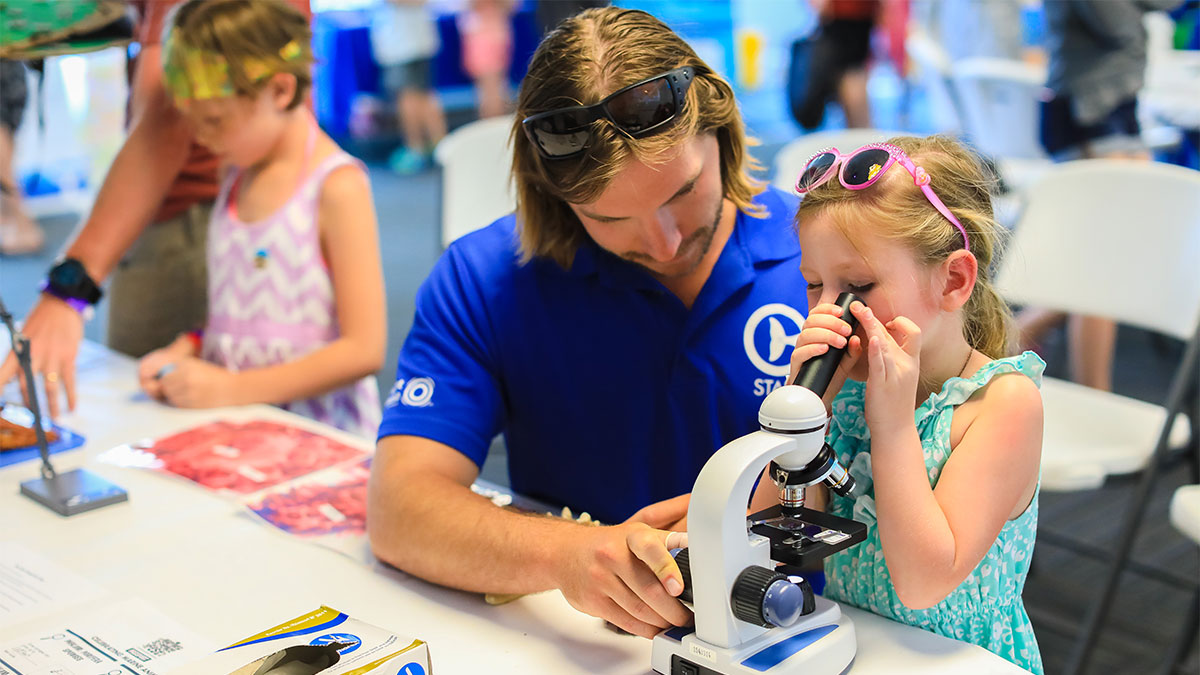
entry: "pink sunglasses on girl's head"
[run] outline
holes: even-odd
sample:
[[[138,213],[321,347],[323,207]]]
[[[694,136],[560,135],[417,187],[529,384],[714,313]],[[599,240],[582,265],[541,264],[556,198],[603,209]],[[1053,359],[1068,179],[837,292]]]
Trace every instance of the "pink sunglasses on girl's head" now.
[[[834,147],[820,151],[807,162],[796,184],[797,193],[804,194],[824,183],[837,174],[842,185],[849,190],[861,190],[875,183],[893,164],[898,163],[907,170],[930,203],[960,231],[964,240],[964,248],[969,249],[968,235],[964,227],[930,188],[931,178],[923,168],[915,165],[905,151],[889,143],[873,143],[863,146],[846,156]]]

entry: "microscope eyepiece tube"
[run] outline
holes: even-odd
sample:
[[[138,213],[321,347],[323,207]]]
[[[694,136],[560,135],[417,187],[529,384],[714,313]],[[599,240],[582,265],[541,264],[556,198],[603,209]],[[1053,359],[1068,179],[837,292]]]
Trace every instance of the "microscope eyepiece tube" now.
[[[793,383],[809,390],[820,396],[824,396],[826,390],[831,382],[839,364],[848,347],[835,348],[831,346],[825,353],[809,360],[802,365]],[[851,293],[845,292],[836,297],[835,303],[843,310],[841,318],[850,324],[852,331],[858,327],[858,321],[851,314],[849,308],[852,302],[862,300]]]

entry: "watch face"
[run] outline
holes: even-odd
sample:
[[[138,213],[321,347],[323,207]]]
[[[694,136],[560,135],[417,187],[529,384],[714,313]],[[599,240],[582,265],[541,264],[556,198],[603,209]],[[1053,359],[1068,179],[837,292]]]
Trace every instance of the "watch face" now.
[[[49,292],[61,298],[70,298],[82,301],[89,304],[95,304],[102,296],[102,292],[88,274],[82,263],[77,260],[68,258],[53,267],[49,272],[46,287]]]
[[[51,281],[55,284],[62,287],[73,289],[77,287],[82,281],[84,277],[84,270],[82,266],[78,261],[72,260],[67,260],[53,268],[50,274]]]

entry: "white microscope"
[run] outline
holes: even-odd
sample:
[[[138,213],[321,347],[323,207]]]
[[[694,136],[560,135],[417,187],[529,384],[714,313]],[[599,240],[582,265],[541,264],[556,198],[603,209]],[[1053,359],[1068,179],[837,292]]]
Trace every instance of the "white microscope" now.
[[[804,508],[804,487],[822,482],[842,496],[851,496],[856,484],[824,441],[828,418],[822,398],[846,349],[832,349],[803,365],[794,384],[774,389],[759,408],[760,430],[728,443],[710,458],[696,479],[688,511],[689,547],[675,555],[686,585],[681,599],[692,604],[696,627],[674,627],[653,638],[652,669],[665,675],[723,675],[761,673],[772,675],[837,675],[848,669],[856,653],[855,627],[834,602],[815,596],[807,582],[794,571],[865,539],[865,524]],[[780,505],[746,517],[746,508],[754,483],[767,465],[779,489]],[[845,320],[856,326],[848,306],[858,298],[845,292],[836,299]]]

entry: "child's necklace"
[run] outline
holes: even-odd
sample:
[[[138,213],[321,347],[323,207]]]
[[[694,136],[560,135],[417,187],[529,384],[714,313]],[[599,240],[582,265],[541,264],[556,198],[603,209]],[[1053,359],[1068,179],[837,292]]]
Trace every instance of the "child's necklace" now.
[[[975,350],[972,348],[970,348],[966,359],[959,373],[956,377],[961,378],[964,374],[967,367],[973,355]]]

